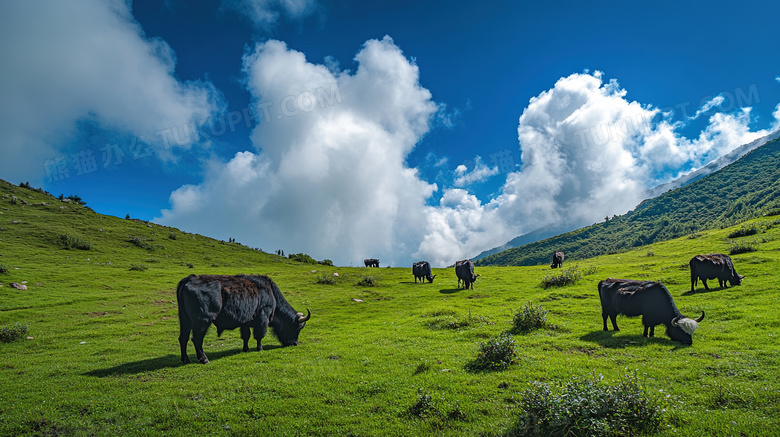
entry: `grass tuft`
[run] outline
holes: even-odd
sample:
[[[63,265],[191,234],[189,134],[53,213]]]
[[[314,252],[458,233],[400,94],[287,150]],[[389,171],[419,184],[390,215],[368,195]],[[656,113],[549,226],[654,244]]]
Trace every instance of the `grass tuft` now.
[[[59,245],[63,248],[68,250],[72,249],[85,250],[92,250],[92,244],[88,241],[80,237],[68,234],[61,234],[57,236],[57,241]]]
[[[758,227],[754,224],[749,225],[742,225],[740,228],[733,231],[728,235],[728,238],[736,238],[754,235],[758,233]]]
[[[745,253],[754,252],[758,250],[758,243],[755,241],[750,242],[744,241],[736,241],[731,243],[729,250],[729,254],[733,255]]]
[[[514,315],[513,322],[514,331],[522,333],[527,333],[537,329],[544,328],[547,324],[547,320],[546,315],[550,312],[542,307],[542,305],[535,306],[534,307],[530,300],[524,307],[518,310]]]
[[[521,412],[517,421],[504,436],[565,436],[650,435],[658,432],[663,424],[665,408],[661,401],[650,394],[635,374],[628,374],[615,384],[604,383],[602,375],[577,378],[554,390],[550,384],[535,381],[531,382],[531,387],[523,392],[520,404]]]
[[[473,372],[494,371],[505,370],[517,359],[516,344],[511,334],[503,333],[497,337],[479,345],[476,357],[474,360],[466,364],[466,370]]]
[[[356,285],[370,287],[376,286],[377,282],[373,276],[367,275],[363,275],[360,280]]]
[[[25,337],[29,329],[28,325],[17,323],[13,326],[6,326],[0,329],[0,342],[9,343],[21,339]]]
[[[583,272],[579,270],[578,266],[574,266],[563,271],[557,275],[550,273],[545,276],[542,280],[542,286],[546,289],[555,286],[560,287],[574,284],[583,278]]]

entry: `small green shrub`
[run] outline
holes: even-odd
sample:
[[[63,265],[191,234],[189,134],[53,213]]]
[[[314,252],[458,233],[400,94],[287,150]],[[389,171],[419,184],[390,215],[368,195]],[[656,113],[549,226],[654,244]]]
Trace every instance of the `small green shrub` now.
[[[579,270],[578,265],[565,270],[558,275],[553,274],[551,273],[546,275],[542,280],[542,285],[545,289],[553,286],[557,286],[559,287],[573,284],[582,279],[583,273]]]
[[[434,404],[432,397],[425,391],[421,389],[418,389],[418,398],[416,402],[406,410],[408,415],[423,418],[439,414]]]
[[[147,270],[148,267],[144,265],[140,264],[132,264],[129,269],[131,271],[143,271]]]
[[[154,246],[148,243],[148,240],[143,238],[134,236],[130,236],[128,240],[129,242],[138,247],[149,251],[153,251],[155,249]]]
[[[479,345],[476,358],[466,365],[466,369],[473,372],[488,371],[497,371],[506,369],[517,359],[516,344],[511,334],[503,333],[497,337]]]
[[[0,341],[7,343],[18,340],[25,337],[29,329],[27,325],[17,323],[13,326],[6,326],[0,329]]]
[[[363,275],[361,279],[357,284],[357,285],[362,286],[372,287],[376,285],[376,281],[374,277],[369,275]]]
[[[732,242],[729,250],[729,254],[732,255],[758,251],[757,242],[753,241],[753,242],[740,241],[738,242]]]
[[[758,228],[754,225],[747,226],[743,225],[738,229],[732,232],[728,236],[728,238],[736,238],[743,237],[751,235],[755,235],[758,231]]]
[[[604,382],[601,375],[574,379],[568,382],[555,393],[549,384],[533,381],[530,388],[524,391],[520,403],[521,411],[517,422],[503,435],[508,436],[598,436],[625,435],[651,435],[658,432],[663,422],[664,406],[656,397],[652,397],[636,375],[627,374],[620,381],[611,385]]]
[[[302,253],[298,253],[300,254],[291,254],[287,257],[291,260],[303,263],[312,264],[318,264],[318,262],[310,256],[306,254]]]
[[[63,248],[68,250],[72,249],[85,250],[92,250],[92,244],[88,241],[85,240],[80,237],[67,234],[62,234],[57,236],[57,241],[59,245]]]
[[[327,266],[333,266],[333,261],[329,259],[325,259],[323,260],[318,262],[318,264],[319,264]]]
[[[336,277],[333,277],[335,276],[324,273],[323,273],[317,278],[316,282],[319,284],[332,285],[336,284]]]
[[[414,375],[416,375],[429,371],[431,368],[430,364],[426,362],[425,362],[418,365],[413,374]]]
[[[6,266],[0,264],[0,274],[6,274],[10,271],[9,270]]]
[[[513,323],[514,329],[518,332],[525,333],[545,327],[547,323],[547,319],[546,316],[549,311],[543,309],[542,305],[535,306],[534,307],[530,301],[516,312],[513,319]]]

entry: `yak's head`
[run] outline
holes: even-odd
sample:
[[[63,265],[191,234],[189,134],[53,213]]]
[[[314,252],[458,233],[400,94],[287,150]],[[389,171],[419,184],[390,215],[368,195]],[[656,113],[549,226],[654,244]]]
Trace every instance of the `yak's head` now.
[[[307,315],[304,316],[303,313],[296,313],[294,317],[279,317],[279,313],[274,319],[273,322],[274,333],[284,347],[289,346],[297,346],[300,332],[305,326],[311,315],[310,311],[307,308]]]
[[[731,276],[733,277],[729,279],[730,284],[733,286],[741,285],[742,280],[746,277],[745,276],[737,274]]]
[[[437,276],[436,275],[432,275],[431,277],[430,273],[427,277],[427,279],[429,283],[433,283],[433,279]]]
[[[667,335],[673,340],[685,345],[692,345],[692,335],[698,327],[698,323],[704,319],[705,314],[703,310],[700,317],[696,319],[692,319],[682,316],[677,317],[672,320],[670,325],[667,329]]]

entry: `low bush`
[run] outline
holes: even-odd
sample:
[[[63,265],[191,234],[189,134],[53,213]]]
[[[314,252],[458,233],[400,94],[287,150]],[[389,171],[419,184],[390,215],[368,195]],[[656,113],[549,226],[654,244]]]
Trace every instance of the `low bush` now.
[[[416,402],[405,411],[410,416],[422,418],[438,414],[438,412],[434,404],[432,397],[425,391],[419,388],[418,393],[418,398]]]
[[[333,261],[329,259],[325,259],[323,260],[318,262],[319,264],[327,266],[333,266]]]
[[[509,436],[586,436],[651,435],[658,432],[664,420],[663,415],[666,411],[662,402],[650,394],[635,374],[628,374],[615,384],[605,383],[601,375],[574,379],[555,391],[549,384],[535,381],[531,382],[531,387],[521,393],[519,420],[504,435]]]
[[[549,311],[543,309],[542,305],[535,306],[529,301],[524,307],[518,310],[515,314],[513,320],[513,326],[515,331],[525,333],[545,327],[547,323],[547,319],[546,316]]]
[[[302,253],[298,253],[300,254],[291,254],[287,257],[291,260],[303,263],[312,264],[318,264],[318,262],[310,256],[306,254]]]
[[[497,337],[479,345],[476,358],[466,365],[466,369],[473,372],[488,371],[497,371],[506,369],[517,359],[516,344],[511,334],[503,333]]]
[[[332,275],[326,273],[322,273],[317,279],[316,282],[319,284],[332,285],[336,284],[336,277]]]
[[[140,264],[132,264],[129,269],[131,271],[143,271],[147,270],[148,267],[144,265]]]
[[[574,266],[565,270],[558,275],[555,275],[551,273],[546,275],[542,280],[542,285],[545,289],[554,286],[559,286],[557,287],[573,284],[582,279],[583,273],[579,270],[578,266]]]
[[[0,274],[6,274],[10,271],[9,270],[6,266],[2,265],[0,265]]]
[[[376,281],[374,277],[369,275],[363,275],[359,282],[358,281],[357,285],[362,286],[372,287],[376,285]]]
[[[0,329],[0,341],[7,343],[18,340],[25,337],[29,329],[27,325],[17,323],[13,326],[6,326]]]
[[[758,250],[758,243],[754,241],[753,242],[741,241],[736,242],[732,242],[729,250],[729,254],[732,255],[753,252]]]
[[[143,238],[134,236],[130,236],[128,240],[129,242],[138,247],[149,251],[153,251],[154,250],[154,246],[148,243],[148,240]]]
[[[92,244],[80,237],[67,234],[61,234],[57,236],[57,241],[60,246],[65,249],[92,250]]]
[[[758,233],[758,228],[754,225],[747,226],[743,225],[738,229],[732,232],[728,236],[728,238],[736,238],[743,237],[751,235]]]

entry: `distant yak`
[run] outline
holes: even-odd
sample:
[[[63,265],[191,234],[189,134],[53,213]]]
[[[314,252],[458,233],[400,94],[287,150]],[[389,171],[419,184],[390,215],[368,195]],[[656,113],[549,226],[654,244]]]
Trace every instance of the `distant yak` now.
[[[178,312],[180,324],[179,340],[181,351],[181,362],[190,363],[187,353],[187,344],[192,331],[192,340],[199,362],[206,365],[209,361],[203,350],[203,340],[208,329],[212,323],[216,326],[218,337],[225,330],[239,328],[243,342],[243,351],[247,353],[251,327],[257,342],[257,350],[262,350],[261,340],[265,337],[268,326],[273,327],[273,332],[283,346],[297,346],[300,331],[304,328],[311,315],[307,309],[307,316],[296,312],[283,296],[277,286],[268,276],[248,275],[227,276],[223,275],[190,275],[179,282],[177,289]]]
[[[364,259],[364,263],[365,267],[374,267],[379,268],[379,260],[377,259]]]
[[[654,337],[654,326],[661,324],[665,325],[667,335],[673,340],[686,345],[692,345],[692,335],[704,317],[704,310],[699,318],[693,319],[683,316],[677,308],[667,288],[661,282],[618,279],[609,278],[599,282],[598,287],[602,310],[603,330],[607,331],[607,318],[610,318],[614,331],[619,331],[616,321],[616,316],[620,314],[630,317],[642,316],[645,337]]]
[[[691,278],[691,292],[694,292],[694,288],[700,278],[704,286],[705,290],[709,290],[706,280],[710,279],[718,279],[719,284],[722,288],[727,286],[727,281],[733,286],[740,285],[744,276],[737,274],[734,268],[733,263],[730,257],[724,254],[713,253],[708,255],[698,255],[692,258],[689,263]]]
[[[455,269],[456,275],[458,279],[458,286],[459,288],[462,280],[465,288],[463,289],[473,289],[473,284],[480,275],[474,275],[474,263],[469,259],[457,261],[455,265]]]
[[[564,253],[559,251],[555,251],[552,257],[552,262],[550,267],[554,269],[557,268],[562,267],[562,266],[564,259]]]
[[[412,268],[412,272],[415,278],[415,284],[419,278],[422,283],[427,279],[429,283],[432,283],[436,275],[432,275],[430,264],[426,261],[420,261],[414,263]]]

